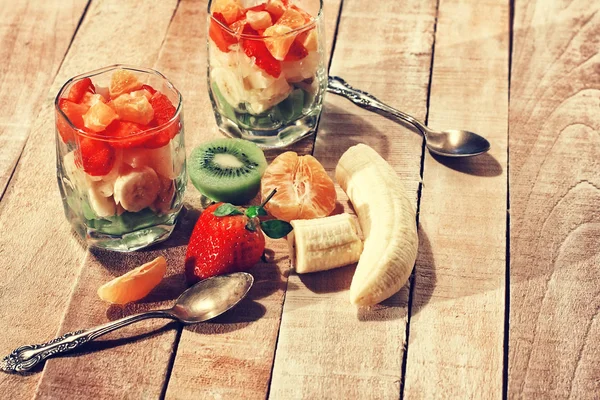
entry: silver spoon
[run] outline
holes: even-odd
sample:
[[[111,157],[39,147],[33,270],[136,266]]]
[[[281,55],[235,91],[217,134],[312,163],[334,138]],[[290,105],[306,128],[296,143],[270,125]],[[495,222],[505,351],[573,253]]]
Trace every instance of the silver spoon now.
[[[335,76],[329,76],[327,90],[338,95],[345,97],[360,107],[388,116],[393,116],[409,123],[422,133],[425,139],[426,145],[430,152],[443,156],[450,157],[461,157],[474,156],[485,152],[490,149],[490,143],[483,137],[475,133],[464,130],[456,130],[434,131],[418,120],[407,114],[391,107],[383,103],[368,93],[356,89],[345,82],[342,78]]]
[[[180,321],[186,324],[199,323],[213,318],[223,313],[233,307],[246,296],[254,281],[252,275],[244,272],[239,272],[228,275],[210,278],[196,284],[181,294],[172,308],[168,309],[150,311],[133,315],[98,326],[94,328],[67,333],[46,343],[33,345],[27,345],[17,348],[0,362],[0,370],[7,372],[23,372],[29,370],[42,361],[57,354],[71,351],[107,333],[139,321],[150,318],[166,318]]]

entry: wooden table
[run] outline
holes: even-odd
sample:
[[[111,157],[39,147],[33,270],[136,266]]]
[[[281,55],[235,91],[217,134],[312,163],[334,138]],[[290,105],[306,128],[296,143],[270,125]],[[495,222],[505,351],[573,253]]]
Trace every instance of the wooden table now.
[[[438,158],[425,151],[420,135],[332,95],[327,96],[318,134],[291,147],[297,152],[314,154],[331,173],[343,150],[361,141],[377,149],[394,167],[410,191],[418,211],[420,250],[411,282],[385,304],[358,310],[349,304],[347,292],[354,267],[304,276],[290,272],[285,242],[269,241],[270,261],[252,269],[257,282],[247,299],[231,312],[213,322],[184,328],[180,324],[148,321],[111,334],[74,357],[51,359],[43,369],[24,375],[0,374],[0,397],[9,399],[42,398],[78,399],[149,398],[192,399],[321,398],[600,399],[600,47],[600,3],[588,0],[407,0],[401,1],[325,0],[325,14],[331,73],[438,128],[466,128],[486,136],[493,143],[490,153],[464,161]],[[59,334],[172,302],[184,287],[181,270],[188,237],[199,212],[198,193],[189,185],[185,213],[173,237],[161,247],[126,255],[88,250],[72,232],[63,214],[55,177],[53,96],[69,76],[118,62],[153,67],[167,75],[184,94],[187,151],[208,139],[218,136],[206,89],[206,1],[177,0],[0,1],[0,237],[0,352],[3,356],[18,345],[42,342]],[[163,253],[171,266],[166,279],[147,300],[124,308],[107,306],[95,294],[101,283]],[[339,191],[340,203],[348,210],[347,197]]]

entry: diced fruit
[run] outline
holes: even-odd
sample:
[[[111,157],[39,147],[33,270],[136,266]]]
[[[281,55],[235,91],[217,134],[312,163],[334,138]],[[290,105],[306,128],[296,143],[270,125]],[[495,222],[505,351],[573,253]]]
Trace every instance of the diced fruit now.
[[[266,4],[266,11],[270,13],[271,14],[273,23],[275,23],[284,13],[286,9],[285,5],[284,4],[281,0],[269,0]]]
[[[245,54],[249,57],[255,57],[256,65],[270,75],[276,78],[281,74],[281,66],[279,61],[275,59],[267,48],[263,40],[243,39],[242,44]],[[257,35],[259,34],[248,25],[246,25],[244,29],[243,33],[249,35]]]
[[[277,60],[281,61],[285,58],[287,53],[295,39],[294,35],[287,34],[293,29],[285,25],[276,24],[266,29],[264,32],[265,39],[264,40],[267,48],[272,56]]]
[[[177,171],[174,164],[179,161],[173,159],[173,146],[169,145],[154,149],[138,148],[123,149],[123,162],[133,168],[140,168],[144,166],[148,166],[155,170],[157,174],[170,179],[174,179],[178,176],[180,171]]]
[[[241,20],[236,21],[230,25],[230,29],[235,32],[236,35],[242,34],[244,26],[248,23],[247,22],[246,18],[239,19]]]
[[[249,10],[246,14],[246,19],[252,28],[256,30],[264,30],[271,26],[272,22],[271,17],[269,13],[265,11],[255,11]]]
[[[218,13],[222,14],[228,26],[240,18],[244,15],[244,9],[240,2],[236,0],[217,0],[212,3],[212,13]]]
[[[96,94],[86,93],[83,98],[81,102],[81,103],[86,105],[90,107],[99,102],[107,103],[107,99],[100,94]]]
[[[92,176],[104,176],[110,172],[115,162],[115,150],[104,141],[81,136],[78,149],[76,151],[76,164],[80,165],[86,173]]]
[[[161,187],[159,179],[155,171],[149,167],[141,167],[122,174],[116,179],[114,189],[114,196],[115,202],[120,204],[126,211],[137,212],[151,205],[155,200]]]
[[[144,84],[142,87],[143,90],[147,90],[151,95],[155,94],[157,92],[152,86]]]
[[[229,52],[229,46],[237,43],[237,39],[233,35],[227,31],[224,27],[228,26],[224,16],[222,14],[215,12],[212,16],[210,23],[209,32],[209,36],[218,48],[223,52]]]
[[[73,126],[80,129],[84,129],[85,125],[84,124],[83,115],[88,111],[89,107],[85,105],[75,103],[62,97],[58,104],[60,109],[69,120]],[[69,124],[62,115],[58,114],[56,119],[58,132],[64,143],[74,142],[76,137],[75,131]]]
[[[90,78],[87,77],[83,79],[76,82],[71,86],[67,99],[73,102],[77,103],[81,102],[85,94],[88,93],[92,94],[95,93],[95,88]]]
[[[218,139],[203,144],[192,151],[188,161],[189,174],[192,182],[197,189],[207,197],[216,201],[223,201],[238,204],[243,204],[249,201],[258,193],[261,177],[267,165],[264,154],[260,148],[253,143],[242,139]]]
[[[301,15],[304,20],[304,24],[306,24],[312,21],[312,19],[313,19],[311,15],[299,7],[295,5],[291,5],[290,9],[294,11],[296,11]]]
[[[126,148],[139,147],[145,144],[148,139],[148,136],[141,133],[151,128],[148,126],[132,122],[116,120],[107,127],[104,133],[106,137],[115,140],[110,140],[111,147],[120,148]]]
[[[111,124],[114,120],[118,119],[118,115],[111,107],[104,103],[98,100],[83,116],[84,124],[86,128],[93,132],[100,132],[106,129],[107,126]]]
[[[324,217],[330,214],[335,207],[336,195],[334,184],[321,164],[312,155],[299,156],[294,152],[285,152],[275,158],[267,168],[263,177],[261,191],[263,199],[275,188],[277,192],[270,202],[265,206],[272,215],[282,220],[289,221],[296,219],[307,219]]]
[[[135,74],[128,70],[122,69],[117,69],[112,75],[110,84],[109,88],[110,96],[113,100],[114,99],[124,93],[127,93],[141,88],[142,84],[137,78]]]
[[[282,74],[288,82],[299,82],[308,79],[313,79],[321,61],[320,55],[316,52],[311,52],[305,57],[298,61],[286,61],[282,62]]]
[[[175,193],[175,184],[173,180],[165,178],[159,176],[160,185],[160,189],[154,202],[151,206],[152,209],[162,214],[169,212],[171,208],[171,204]]]
[[[167,264],[164,257],[160,256],[155,259],[121,276],[114,279],[100,287],[97,292],[100,298],[105,301],[115,304],[124,304],[139,300],[148,295],[163,279],[167,269]]]
[[[101,217],[99,218],[110,217],[116,213],[116,206],[114,201],[112,197],[105,197],[97,190],[93,186],[88,189],[88,196],[89,204],[96,216]]]
[[[305,18],[300,12],[293,8],[288,8],[278,20],[277,23],[278,25],[282,25],[290,27],[292,29],[296,29],[302,27],[305,23]]]
[[[133,122],[145,125],[150,123],[154,117],[154,111],[152,105],[144,95],[144,91],[138,91],[130,93],[126,93],[119,96],[112,101],[113,107],[121,120]]]
[[[297,37],[296,41],[302,44],[308,52],[313,52],[318,50],[318,39],[317,32],[315,29],[311,29],[300,33]]]
[[[181,124],[179,120],[172,120],[177,111],[167,96],[157,91],[150,100],[150,103],[154,111],[154,120],[158,126],[166,125],[160,130],[149,137],[145,144],[145,147],[150,148],[159,148],[165,146],[173,138],[177,135],[181,128]]]
[[[308,51],[307,50],[302,44],[298,43],[298,41],[293,41],[288,52],[287,53],[284,60],[287,61],[298,61],[304,58],[308,55]]]

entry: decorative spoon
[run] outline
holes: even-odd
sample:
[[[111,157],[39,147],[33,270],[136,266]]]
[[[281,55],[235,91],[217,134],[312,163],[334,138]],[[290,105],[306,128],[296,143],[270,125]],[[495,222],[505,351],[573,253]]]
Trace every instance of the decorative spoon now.
[[[421,132],[425,139],[426,145],[430,152],[443,156],[450,157],[461,157],[474,156],[485,152],[490,149],[490,143],[483,137],[475,133],[464,130],[453,130],[435,131],[429,128],[424,124],[411,116],[403,112],[393,108],[383,103],[368,93],[354,88],[345,82],[342,78],[335,76],[329,76],[327,89],[328,91],[347,98],[357,105],[368,110],[387,116],[392,116],[407,122],[414,126],[417,130]]]
[[[166,318],[176,320],[186,324],[192,324],[202,322],[213,318],[230,309],[245,297],[254,282],[252,275],[244,272],[240,272],[222,276],[214,277],[199,282],[181,294],[172,308],[145,312],[133,315],[86,330],[81,330],[67,333],[46,343],[33,345],[27,345],[17,348],[0,362],[0,370],[7,372],[23,372],[29,370],[42,361],[57,354],[64,353],[74,350],[99,337],[112,331],[142,320],[152,318]]]

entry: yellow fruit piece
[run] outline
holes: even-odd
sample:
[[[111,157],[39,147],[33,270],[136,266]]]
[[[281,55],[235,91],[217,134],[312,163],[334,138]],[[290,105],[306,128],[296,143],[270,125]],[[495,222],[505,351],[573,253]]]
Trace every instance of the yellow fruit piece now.
[[[292,29],[296,29],[302,27],[305,23],[305,19],[303,15],[298,11],[294,9],[290,8],[285,11],[281,17],[277,20],[277,24],[282,25],[288,26]]]
[[[244,9],[240,2],[235,0],[218,0],[213,2],[212,12],[221,13],[225,19],[228,25],[239,19],[244,13]]]
[[[286,9],[286,7],[281,0],[269,0],[266,5],[266,11],[271,14],[275,16],[275,18],[279,19],[284,13]]]
[[[100,101],[98,101],[83,115],[84,125],[86,128],[94,132],[98,132],[102,131],[112,122],[116,119],[118,119],[118,115],[111,107],[104,103]]]
[[[272,25],[272,21],[271,17],[269,13],[265,11],[260,11],[256,12],[256,11],[249,10],[246,14],[246,20],[254,30],[264,30]]]
[[[313,29],[308,32],[306,32],[306,36],[303,41],[302,43],[305,48],[309,52],[317,51],[318,47],[318,38],[317,33],[315,29]]]
[[[150,293],[150,291],[160,283],[166,273],[167,265],[164,256],[160,256],[155,259],[121,276],[114,279],[100,287],[97,292],[100,298],[105,301],[115,304],[124,304],[141,299]]]
[[[137,91],[130,94],[128,93],[123,94],[113,100],[112,104],[116,112],[122,120],[133,122],[146,125],[150,123],[154,116],[154,111],[150,103],[143,93],[145,91]]]
[[[133,73],[127,70],[122,69],[118,69],[113,73],[109,87],[110,98],[114,99],[124,93],[128,93],[141,88],[142,84]]]
[[[294,34],[288,35],[288,33],[292,31],[292,28],[284,25],[275,24],[264,31],[265,41],[265,45],[274,58],[281,61],[285,58],[296,36]]]

